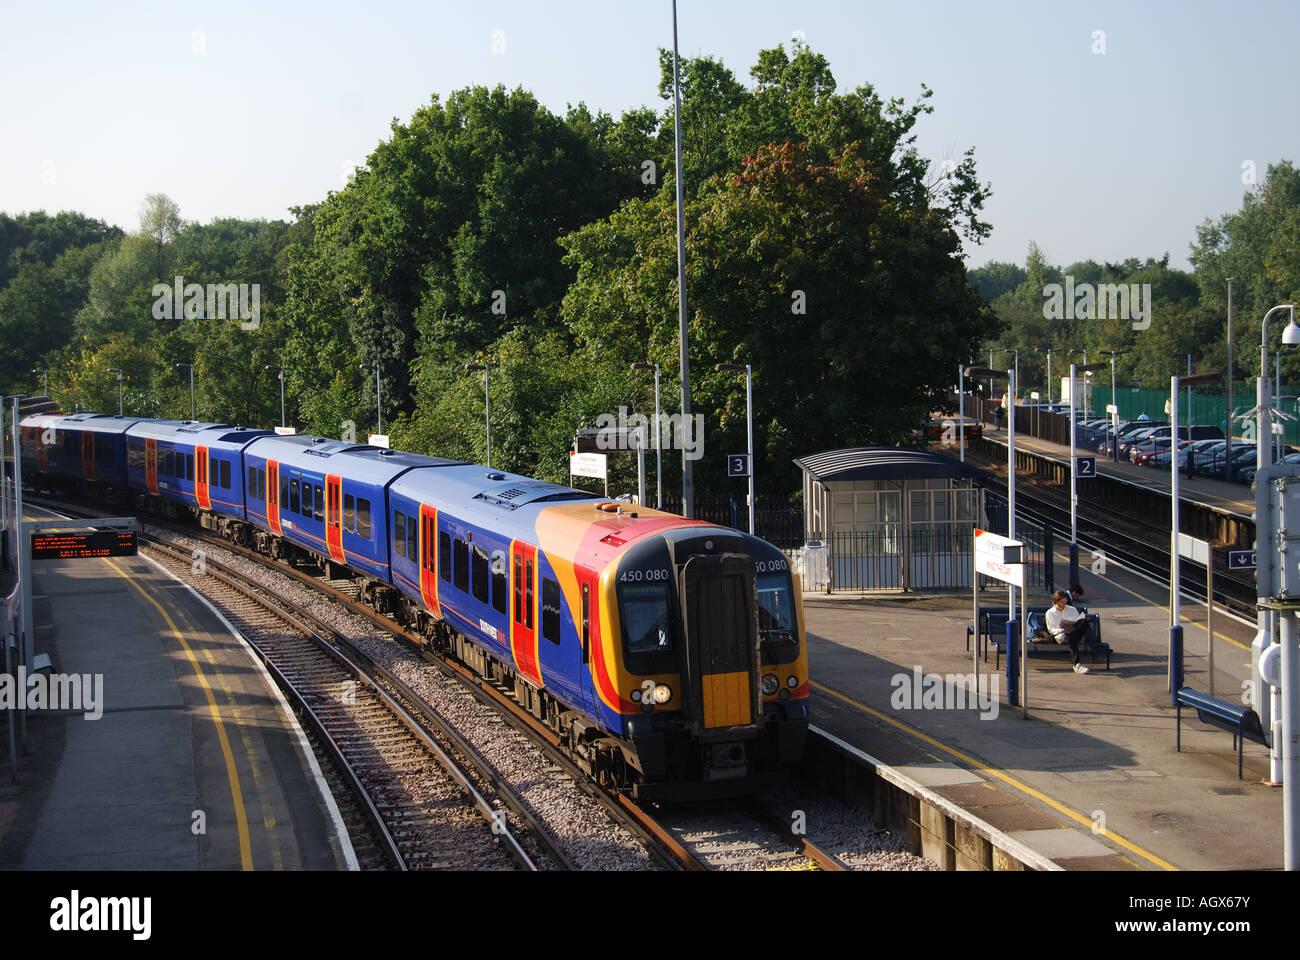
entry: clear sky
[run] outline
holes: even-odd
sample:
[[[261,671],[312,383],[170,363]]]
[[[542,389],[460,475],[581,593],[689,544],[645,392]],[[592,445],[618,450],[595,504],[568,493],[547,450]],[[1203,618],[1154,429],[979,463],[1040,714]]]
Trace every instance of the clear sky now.
[[[324,199],[390,130],[432,96],[473,84],[523,86],[558,114],[577,101],[615,114],[643,104],[660,109],[656,47],[671,47],[671,1],[350,2],[24,3],[8,0],[0,14],[0,211],[73,209],[134,230],[145,193],[166,192],[189,221],[226,217],[288,218],[287,208]],[[1240,207],[1251,163],[1260,182],[1269,163],[1300,160],[1300,94],[1294,46],[1300,34],[1300,5],[1290,0],[1251,3],[1132,0],[1125,2],[776,2],[772,0],[679,0],[680,53],[718,56],[745,82],[757,52],[802,31],[811,47],[827,57],[842,92],[870,82],[884,96],[916,97],[922,81],[934,89],[934,113],[921,121],[919,149],[937,162],[974,146],[981,179],[992,183],[991,240],[967,250],[972,267],[994,259],[1021,262],[1034,240],[1054,263],[1164,255],[1184,268],[1196,224]]]

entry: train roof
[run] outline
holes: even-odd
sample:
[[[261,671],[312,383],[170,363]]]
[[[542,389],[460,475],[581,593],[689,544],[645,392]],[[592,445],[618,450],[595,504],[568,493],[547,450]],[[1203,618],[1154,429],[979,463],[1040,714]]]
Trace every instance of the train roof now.
[[[329,473],[345,473],[350,479],[379,484],[385,484],[412,469],[434,467],[461,467],[464,461],[428,456],[352,442],[305,435],[271,435],[260,437],[248,447],[248,453],[312,472]]]
[[[92,412],[82,412],[58,417],[54,422],[55,428],[98,433],[122,434],[133,425],[140,422],[140,418],[134,417],[101,414]]]
[[[127,431],[129,436],[148,439],[178,441],[190,444],[230,449],[241,449],[253,440],[273,433],[264,429],[209,422],[165,420],[145,420],[135,424]]]

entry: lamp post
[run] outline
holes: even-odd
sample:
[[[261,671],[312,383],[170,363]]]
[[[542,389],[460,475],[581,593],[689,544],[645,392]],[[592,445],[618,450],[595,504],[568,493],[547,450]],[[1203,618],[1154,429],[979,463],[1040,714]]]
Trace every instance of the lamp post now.
[[[285,412],[284,387],[284,367],[281,365],[276,365],[266,364],[263,369],[269,370],[273,369],[277,371],[278,378],[280,385],[279,389],[280,395],[281,417],[281,428],[287,427]]]
[[[1070,584],[1079,583],[1078,564],[1077,516],[1077,471],[1076,438],[1077,423],[1076,414],[1076,402],[1077,392],[1075,385],[1078,374],[1081,370],[1086,375],[1098,369],[1107,368],[1107,363],[1085,364],[1082,368],[1072,362],[1070,366],[1070,376],[1071,390],[1069,418],[1070,446],[1070,500],[1071,534],[1069,553]]]
[[[373,364],[360,364],[358,368],[364,371],[373,369],[375,371],[376,385],[377,423],[376,433],[382,434],[382,415],[381,372],[381,364],[377,362]]]
[[[119,416],[123,416],[123,370],[116,368],[109,368],[108,373],[117,373],[117,379],[119,387]]]
[[[653,370],[654,374],[655,394],[655,416],[654,420],[656,465],[656,509],[662,509],[662,475],[661,442],[660,409],[660,380],[659,365],[655,363],[636,362],[631,364],[631,370]]]
[[[679,334],[679,357],[682,429],[691,419],[688,347],[688,318],[685,255],[684,200],[684,181],[682,157],[680,86],[678,56],[676,0],[673,0],[673,80],[677,246]],[[684,518],[692,518],[694,511],[693,464],[688,455],[692,452],[683,443],[682,458],[682,509]]]
[[[32,369],[31,374],[41,374],[43,386],[43,395],[49,397],[48,384],[48,369]]]
[[[486,461],[486,467],[491,468],[490,420],[490,369],[487,365],[467,364],[465,368],[468,372],[482,371],[484,375],[485,401]]]
[[[754,462],[752,416],[752,376],[751,365],[741,365],[720,363],[715,365],[715,370],[730,372],[744,372],[746,379],[748,478],[748,511],[749,533],[754,536],[755,522],[754,483]]]
[[[965,449],[964,434],[965,430],[964,403],[964,387],[965,365],[959,363],[959,459],[963,464],[965,460]]]
[[[1268,376],[1268,326],[1273,313],[1285,310],[1289,312],[1290,318],[1288,325],[1284,330],[1282,338],[1283,345],[1288,346],[1300,345],[1300,328],[1295,321],[1295,305],[1283,304],[1271,308],[1263,317],[1261,335],[1261,371],[1257,391],[1256,425],[1257,471],[1263,471],[1272,461],[1272,427],[1269,409],[1271,405],[1271,387]]]
[[[175,364],[175,368],[187,368],[189,375],[191,410],[190,421],[196,421],[194,389],[194,377],[193,364],[181,362]]]
[[[1112,402],[1111,406],[1117,408],[1116,381],[1116,357],[1119,355],[1124,355],[1129,351],[1108,351],[1111,355],[1110,365],[1112,393]],[[1112,448],[1112,458],[1114,462],[1118,462],[1118,439],[1117,434],[1113,438],[1111,446]]]
[[[1052,350],[1049,346],[1046,351],[1047,361],[1047,401],[1050,407],[1052,400]]]

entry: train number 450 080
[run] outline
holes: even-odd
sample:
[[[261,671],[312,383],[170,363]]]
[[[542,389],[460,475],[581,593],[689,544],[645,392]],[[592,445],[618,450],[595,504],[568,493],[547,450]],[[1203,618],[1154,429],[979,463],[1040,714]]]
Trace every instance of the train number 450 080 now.
[[[666,581],[670,579],[670,573],[665,569],[656,569],[644,570],[634,569],[621,572],[619,582]]]

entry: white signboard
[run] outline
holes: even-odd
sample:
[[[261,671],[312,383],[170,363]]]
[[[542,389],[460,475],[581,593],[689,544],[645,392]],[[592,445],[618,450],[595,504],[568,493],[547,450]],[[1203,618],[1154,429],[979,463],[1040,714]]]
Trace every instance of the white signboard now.
[[[277,426],[273,429],[277,435],[294,435],[297,429],[283,426]]]
[[[982,574],[1019,587],[1024,588],[1023,542],[975,529],[975,538],[974,569],[977,574]]]
[[[368,434],[368,443],[373,446],[389,448],[389,435],[377,434]]]
[[[1194,538],[1179,532],[1179,552],[1181,556],[1190,560],[1204,564],[1209,564],[1209,542]]]
[[[604,479],[607,477],[607,455],[602,453],[575,453],[570,456],[570,476],[580,476]]]

